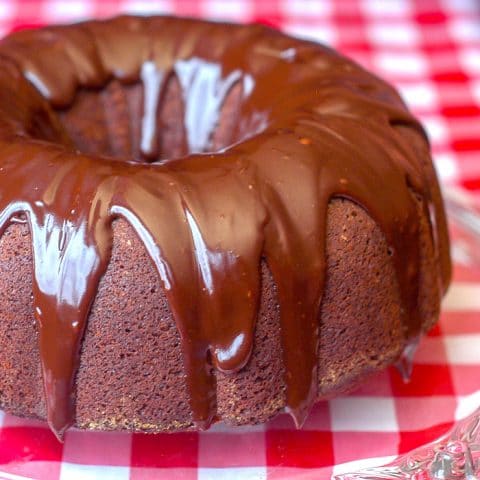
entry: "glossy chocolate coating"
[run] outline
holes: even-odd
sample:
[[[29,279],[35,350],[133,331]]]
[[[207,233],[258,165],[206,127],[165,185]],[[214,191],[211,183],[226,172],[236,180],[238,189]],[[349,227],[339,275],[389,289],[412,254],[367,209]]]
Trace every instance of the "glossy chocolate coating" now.
[[[436,248],[441,292],[449,285],[450,269],[444,215],[433,204],[439,188],[424,169],[424,161],[396,130],[398,124],[423,132],[393,88],[331,50],[313,43],[297,40],[261,26],[238,26],[169,18],[125,18],[20,32],[0,42],[0,60],[4,74],[0,80],[0,228],[4,231],[11,221],[27,221],[31,229],[34,260],[34,299],[49,423],[59,438],[72,422],[74,407],[73,385],[79,346],[98,283],[109,262],[112,245],[112,220],[121,216],[133,227],[155,264],[181,336],[192,411],[198,428],[207,428],[215,416],[213,367],[223,372],[236,372],[249,361],[259,300],[260,260],[265,257],[277,286],[281,317],[281,331],[287,390],[287,409],[301,426],[315,398],[319,313],[325,279],[325,244],[327,205],[332,197],[345,197],[357,203],[380,225],[389,246],[398,281],[406,337],[418,336],[422,322],[418,310],[419,272],[419,225],[416,195],[420,196],[428,209],[432,239]],[[144,89],[139,151],[121,159],[78,152],[53,110],[69,107],[79,88],[103,88],[113,77],[128,85],[141,81]],[[176,75],[183,93],[188,156],[161,159],[156,111],[169,76]],[[212,154],[213,134],[224,98],[234,85],[242,86],[240,114],[228,149]]]

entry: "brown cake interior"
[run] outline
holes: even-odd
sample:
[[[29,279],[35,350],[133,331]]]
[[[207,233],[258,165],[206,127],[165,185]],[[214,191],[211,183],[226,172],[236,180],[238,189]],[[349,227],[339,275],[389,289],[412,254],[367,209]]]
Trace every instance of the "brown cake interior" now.
[[[81,89],[77,93],[73,104],[66,109],[58,110],[58,116],[66,131],[78,150],[87,154],[95,154],[111,156],[126,160],[143,161],[153,161],[178,158],[189,154],[185,122],[185,102],[179,82],[175,74],[171,74],[163,87],[156,111],[156,123],[158,127],[154,138],[155,148],[159,153],[151,158],[140,151],[142,117],[144,109],[144,88],[140,82],[129,85],[122,84],[117,80],[112,80],[103,89]],[[235,140],[235,129],[238,118],[242,92],[241,86],[238,82],[229,89],[220,110],[218,124],[211,134],[208,151],[218,151],[228,146]]]

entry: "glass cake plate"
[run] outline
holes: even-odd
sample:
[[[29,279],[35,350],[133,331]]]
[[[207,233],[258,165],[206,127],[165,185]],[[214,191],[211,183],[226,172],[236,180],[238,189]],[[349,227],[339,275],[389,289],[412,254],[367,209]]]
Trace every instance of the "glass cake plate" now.
[[[398,458],[385,466],[368,468],[363,469],[357,472],[335,475],[333,480],[476,480],[480,479],[480,407],[472,414],[458,423],[445,435],[436,441],[418,448]]]

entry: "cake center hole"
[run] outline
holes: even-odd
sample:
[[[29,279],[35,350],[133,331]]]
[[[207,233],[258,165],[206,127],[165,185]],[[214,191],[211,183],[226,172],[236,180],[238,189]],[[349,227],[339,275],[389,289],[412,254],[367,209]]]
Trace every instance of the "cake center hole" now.
[[[163,71],[153,62],[148,61],[142,65],[137,83],[126,84],[116,78],[100,89],[83,88],[78,90],[74,100],[70,106],[57,112],[64,127],[78,150],[88,154],[99,154],[143,162],[148,162],[181,157],[191,153],[217,152],[238,141],[244,136],[239,125],[242,103],[250,94],[253,87],[253,81],[250,76],[239,70],[223,73],[221,65],[197,58],[177,61],[171,71]]]

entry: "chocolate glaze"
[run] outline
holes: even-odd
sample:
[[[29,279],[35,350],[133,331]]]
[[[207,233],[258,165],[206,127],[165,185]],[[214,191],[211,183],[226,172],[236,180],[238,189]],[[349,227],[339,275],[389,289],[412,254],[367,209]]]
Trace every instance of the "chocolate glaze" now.
[[[264,27],[229,25],[161,17],[147,18],[121,17],[113,20],[19,32],[0,42],[0,60],[3,73],[0,79],[0,228],[2,233],[11,222],[28,221],[32,235],[34,299],[49,425],[59,438],[72,422],[74,409],[74,382],[80,342],[100,278],[107,268],[112,245],[112,221],[121,216],[133,227],[154,261],[181,336],[192,411],[197,427],[206,429],[216,416],[213,369],[235,373],[249,361],[259,300],[259,269],[261,257],[267,260],[278,289],[287,391],[287,410],[301,426],[316,396],[316,365],[320,306],[325,278],[325,238],[327,205],[333,196],[348,198],[362,206],[383,229],[397,274],[406,340],[418,336],[422,322],[418,312],[419,230],[416,202],[421,198],[429,215],[432,237],[436,246],[441,292],[448,286],[450,271],[444,213],[435,209],[431,197],[438,194],[438,186],[425,172],[424,161],[397,131],[397,125],[424,132],[392,88],[357,65],[325,47],[289,37]],[[126,85],[143,82],[143,119],[141,125],[140,153],[122,159],[78,153],[54,111],[70,106],[79,88],[102,88],[114,77]],[[161,159],[156,112],[168,78],[177,76],[183,95],[189,154],[181,158]],[[215,153],[208,153],[224,97],[234,85],[242,85],[240,115],[228,149]]]

